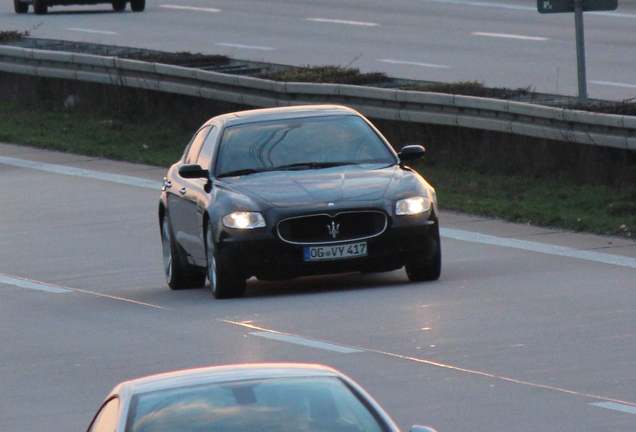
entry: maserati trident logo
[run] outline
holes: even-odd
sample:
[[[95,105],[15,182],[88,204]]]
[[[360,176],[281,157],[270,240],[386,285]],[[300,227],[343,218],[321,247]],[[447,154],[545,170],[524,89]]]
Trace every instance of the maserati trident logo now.
[[[334,240],[337,236],[339,232],[339,230],[340,224],[336,224],[335,221],[332,221],[330,225],[327,225],[329,236],[330,234]]]

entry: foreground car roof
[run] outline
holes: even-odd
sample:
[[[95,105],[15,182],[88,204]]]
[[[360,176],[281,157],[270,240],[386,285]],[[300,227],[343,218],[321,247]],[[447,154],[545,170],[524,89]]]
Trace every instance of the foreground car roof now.
[[[245,364],[214,366],[170,372],[140,378],[123,382],[118,387],[125,388],[134,393],[140,393],[186,386],[190,384],[213,383],[261,378],[296,377],[341,376],[337,371],[326,366],[314,364],[288,363],[257,363],[253,364]]]

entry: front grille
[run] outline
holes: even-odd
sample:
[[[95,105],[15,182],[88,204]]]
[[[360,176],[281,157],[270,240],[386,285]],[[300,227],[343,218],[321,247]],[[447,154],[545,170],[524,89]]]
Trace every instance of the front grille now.
[[[385,213],[378,211],[356,211],[354,212],[343,212],[335,215],[321,214],[302,216],[282,220],[277,227],[280,238],[286,242],[296,244],[338,243],[364,239],[380,235],[387,228],[387,217]]]

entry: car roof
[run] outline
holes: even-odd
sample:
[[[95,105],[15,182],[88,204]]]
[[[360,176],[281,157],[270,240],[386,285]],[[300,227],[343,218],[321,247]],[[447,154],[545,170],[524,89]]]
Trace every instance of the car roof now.
[[[219,383],[254,379],[306,377],[344,377],[338,371],[323,365],[299,363],[253,363],[251,364],[240,364],[206,367],[182,370],[152,375],[131,380],[120,383],[113,392],[123,392],[133,394],[149,392],[205,383]]]
[[[303,105],[301,106],[296,106],[256,109],[236,112],[220,115],[211,119],[206,123],[219,122],[226,126],[275,120],[295,118],[347,115],[352,115],[361,116],[358,112],[348,107],[337,105]]]

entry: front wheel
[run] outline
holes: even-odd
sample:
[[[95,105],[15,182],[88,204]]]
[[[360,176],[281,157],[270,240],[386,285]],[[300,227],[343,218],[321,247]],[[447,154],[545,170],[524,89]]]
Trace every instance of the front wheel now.
[[[441,248],[439,232],[439,228],[437,226],[434,238],[436,244],[435,249],[430,257],[426,258],[420,257],[416,257],[410,262],[406,264],[406,272],[410,281],[414,282],[433,281],[439,279],[441,272]]]
[[[15,12],[19,14],[23,14],[28,12],[29,5],[28,3],[24,3],[19,0],[14,0],[14,8]]]
[[[141,12],[145,10],[145,5],[146,1],[144,0],[131,0],[131,10],[134,12]]]
[[[175,243],[174,243],[167,216],[162,218],[161,229],[163,260],[164,271],[167,284],[173,290],[178,290],[190,288],[202,288],[205,284],[206,278],[206,274],[189,266],[185,266]]]
[[[219,252],[215,246],[213,236],[213,231],[210,226],[206,231],[206,253],[208,278],[213,296],[217,299],[221,299],[241,297],[245,296],[246,284],[245,279],[238,279],[229,277],[226,270],[223,265],[223,261]]]
[[[124,0],[114,0],[112,3],[113,10],[118,11],[124,11],[126,6],[126,1]]]

